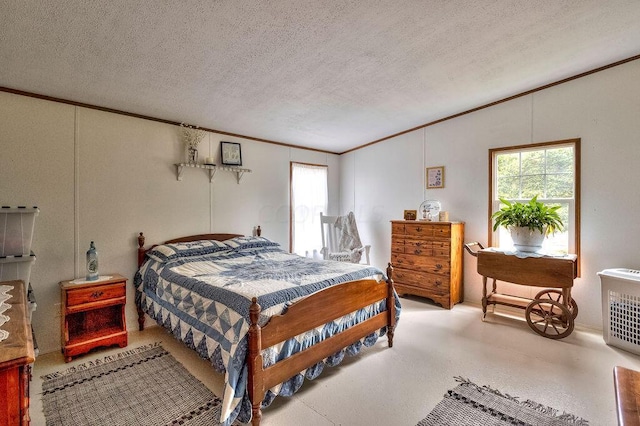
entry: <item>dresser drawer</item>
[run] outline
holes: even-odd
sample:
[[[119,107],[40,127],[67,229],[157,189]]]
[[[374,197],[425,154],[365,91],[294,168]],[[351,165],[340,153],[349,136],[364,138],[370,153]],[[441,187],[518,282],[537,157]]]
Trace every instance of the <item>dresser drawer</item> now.
[[[392,223],[392,235],[404,235],[405,233],[405,224],[403,223]]]
[[[418,223],[406,224],[404,225],[405,231],[405,236],[411,236],[431,238],[449,238],[451,235],[451,230],[449,225],[438,224],[434,223],[426,222],[416,222]]]
[[[101,286],[96,286],[88,288],[82,288],[75,290],[67,290],[66,299],[66,303],[67,307],[107,300],[125,297],[126,293],[125,283],[120,283]]]
[[[403,268],[395,268],[393,272],[393,280],[403,284],[419,287],[427,289],[442,290],[442,294],[448,294],[449,290],[449,277],[445,275],[432,274],[428,273],[402,269]]]
[[[391,246],[391,252],[394,253],[405,253],[405,240],[403,239],[398,239],[400,240],[393,239]]]
[[[392,253],[392,263],[395,267],[412,269],[417,271],[433,273],[445,275],[449,275],[450,271],[450,260],[447,258],[440,258],[407,254],[400,254]]]
[[[432,250],[433,256],[442,257],[450,257],[450,242],[448,241],[442,241],[434,240],[432,243]]]
[[[432,256],[432,246],[433,248],[432,241],[411,239],[407,239],[405,242],[405,249],[404,253],[417,255],[424,256]]]
[[[428,238],[432,238],[434,234],[434,226],[426,222],[418,222],[404,225],[405,229],[405,235],[407,236]]]
[[[403,244],[394,240],[392,243],[392,253],[404,253],[425,256],[450,257],[450,245],[449,241],[430,240],[432,241],[425,240],[405,239]]]
[[[436,238],[444,238],[449,239],[451,236],[451,230],[450,226],[446,225],[433,225],[433,236]]]

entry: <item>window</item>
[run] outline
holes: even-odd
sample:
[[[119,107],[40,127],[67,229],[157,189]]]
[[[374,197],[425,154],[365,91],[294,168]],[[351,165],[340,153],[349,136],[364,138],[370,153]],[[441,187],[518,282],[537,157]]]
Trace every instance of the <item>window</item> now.
[[[552,205],[560,205],[559,213],[565,229],[550,236],[544,241],[543,250],[548,253],[570,253],[579,254],[580,158],[580,139],[567,140],[495,149],[489,150],[491,184],[490,193],[490,216],[501,207],[499,197],[512,201],[526,202],[537,195],[538,201]],[[508,231],[501,227],[494,233],[490,217],[489,220],[489,246],[508,248],[512,247],[512,242]]]
[[[291,162],[291,179],[290,196],[291,200],[290,213],[290,251],[303,256],[313,254],[313,250],[321,251],[322,242],[320,219],[320,211],[326,214],[328,207],[328,167],[324,165],[317,165]]]

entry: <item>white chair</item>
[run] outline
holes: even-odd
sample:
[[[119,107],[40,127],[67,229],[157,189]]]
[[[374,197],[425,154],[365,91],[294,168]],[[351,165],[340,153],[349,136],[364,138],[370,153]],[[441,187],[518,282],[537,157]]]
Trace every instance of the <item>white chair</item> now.
[[[370,265],[370,245],[363,246],[361,242],[357,228],[354,214],[351,212],[346,216],[327,216],[320,212],[320,219],[322,234],[322,241],[323,247],[321,252],[324,260],[330,260],[360,263],[363,252],[365,255],[366,264]]]

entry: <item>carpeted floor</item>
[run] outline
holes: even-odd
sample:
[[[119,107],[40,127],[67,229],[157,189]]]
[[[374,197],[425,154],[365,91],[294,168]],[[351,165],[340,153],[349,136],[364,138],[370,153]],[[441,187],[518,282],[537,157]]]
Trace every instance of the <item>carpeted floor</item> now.
[[[477,425],[490,426],[516,425],[549,426],[563,426],[567,425],[578,426],[588,425],[587,421],[572,414],[560,413],[555,409],[547,407],[529,400],[521,401],[517,398],[486,386],[481,387],[462,377],[455,377],[456,381],[460,383],[455,389],[450,390],[444,395],[444,399],[420,422],[415,426],[473,426]]]
[[[152,344],[119,353],[113,356],[80,365],[64,371],[43,376],[42,393],[43,407],[47,425],[138,425],[178,425],[199,426],[219,424],[221,400],[195,378],[159,344]]]

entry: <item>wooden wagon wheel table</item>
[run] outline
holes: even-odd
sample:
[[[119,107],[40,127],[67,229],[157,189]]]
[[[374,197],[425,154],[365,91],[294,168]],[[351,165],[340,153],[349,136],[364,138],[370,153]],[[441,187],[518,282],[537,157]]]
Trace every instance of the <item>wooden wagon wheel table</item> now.
[[[578,305],[570,295],[574,279],[577,275],[577,255],[556,256],[516,254],[492,248],[483,248],[478,242],[464,244],[468,252],[477,257],[477,272],[483,276],[483,320],[485,319],[488,305],[504,305],[525,310],[525,317],[530,328],[541,336],[553,339],[560,339],[570,335],[574,327],[574,321],[578,313]],[[498,293],[496,280],[522,285],[547,288],[537,293],[533,299]],[[493,280],[491,291],[488,291],[488,277]],[[476,251],[470,248],[477,245],[481,248]]]

